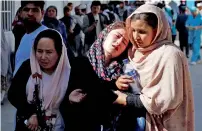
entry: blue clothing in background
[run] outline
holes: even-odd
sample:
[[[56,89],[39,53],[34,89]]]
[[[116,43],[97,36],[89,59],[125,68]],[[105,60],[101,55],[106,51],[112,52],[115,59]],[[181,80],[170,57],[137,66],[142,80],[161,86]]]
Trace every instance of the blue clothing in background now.
[[[15,60],[15,67],[13,75],[13,77],[23,62],[30,58],[30,55],[32,47],[34,43],[34,41],[37,35],[42,31],[48,29],[46,26],[42,25],[39,27],[34,31],[28,34],[26,32],[25,34],[22,38],[19,46],[16,53]]]
[[[189,30],[188,33],[189,33],[188,40],[189,44],[193,45],[192,46],[192,52],[193,50],[192,55],[191,62],[196,62],[201,59],[200,56],[200,44],[201,42],[200,37],[201,33],[201,29],[196,29],[198,30]],[[194,19],[193,15],[189,15],[188,18],[186,22],[186,26],[190,26],[194,27],[198,26],[202,26],[202,21],[201,16],[199,13]]]
[[[171,31],[172,35],[176,35],[177,34],[176,25],[173,23],[171,27]]]
[[[59,33],[60,31],[61,36],[62,35],[64,43],[65,43],[66,46],[67,42],[67,33],[65,24],[61,21],[56,19],[55,20],[51,19],[53,20],[46,20],[45,17],[43,22],[42,20],[42,24],[48,27],[49,28],[51,28],[57,30]]]

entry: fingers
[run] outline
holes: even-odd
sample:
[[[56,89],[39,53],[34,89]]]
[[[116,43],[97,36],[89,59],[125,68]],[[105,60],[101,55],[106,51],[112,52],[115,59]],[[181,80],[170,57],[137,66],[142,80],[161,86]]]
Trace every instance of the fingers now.
[[[73,91],[78,92],[83,92],[83,90],[81,89],[76,89]]]
[[[125,75],[121,75],[123,76],[120,76],[116,82],[116,87],[117,85],[118,89],[123,90],[127,90],[129,88],[129,84],[134,82],[133,78],[131,76]]]
[[[30,130],[34,131],[38,129],[38,125],[36,124],[29,124],[28,127]]]
[[[120,78],[120,82],[123,83],[128,84],[129,83],[133,83],[134,81],[132,77],[127,75],[122,75]]]
[[[30,130],[34,131],[38,129],[38,123],[37,116],[33,115],[32,115],[28,121],[28,126],[27,126]]]

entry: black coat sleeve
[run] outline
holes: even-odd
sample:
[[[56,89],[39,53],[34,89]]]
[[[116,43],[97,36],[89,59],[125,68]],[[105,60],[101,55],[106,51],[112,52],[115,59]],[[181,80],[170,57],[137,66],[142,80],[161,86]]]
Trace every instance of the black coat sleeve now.
[[[126,99],[127,105],[128,107],[141,108],[139,109],[144,108],[144,106],[141,100],[140,101],[140,97],[139,96],[141,95],[136,95],[131,93],[127,93],[127,98]]]
[[[77,85],[83,88],[82,89],[88,94],[91,95],[99,100],[105,101],[107,103],[111,103],[116,100],[117,96],[113,91],[112,89],[116,89],[115,81],[106,81],[99,78],[93,69],[92,65],[91,64],[88,59],[89,58],[81,57],[75,61],[76,65],[75,64],[76,72],[74,73],[78,74],[80,82],[77,83],[81,85]]]
[[[13,106],[17,109],[19,115],[27,119],[28,118],[33,114],[37,111],[36,110],[35,107],[27,102],[26,89],[26,85],[30,75],[31,75],[30,63],[28,59],[27,61],[24,62],[19,69],[13,79],[10,87],[8,91],[8,99]]]
[[[82,116],[85,116],[85,121],[87,121],[93,117],[94,117],[97,119],[100,117],[96,117],[100,114],[100,111],[98,110],[100,106],[104,106],[107,108],[106,106],[110,105],[117,99],[117,95],[113,92],[111,88],[115,88],[116,85],[115,85],[114,81],[110,82],[99,79],[88,59],[84,57],[79,57],[81,58],[76,58],[72,61],[71,68],[70,79],[68,84],[68,88],[66,92],[66,94],[60,106],[60,111],[63,117],[64,121],[68,128],[70,128],[71,124],[70,123],[76,124],[74,122],[74,121],[78,122],[78,120],[81,120]],[[77,104],[70,104],[69,99],[69,94],[76,89],[82,89],[87,95],[87,96],[86,100],[81,103]],[[81,113],[80,115],[78,114]],[[93,120],[96,121],[95,119]],[[82,123],[84,122],[83,120]]]

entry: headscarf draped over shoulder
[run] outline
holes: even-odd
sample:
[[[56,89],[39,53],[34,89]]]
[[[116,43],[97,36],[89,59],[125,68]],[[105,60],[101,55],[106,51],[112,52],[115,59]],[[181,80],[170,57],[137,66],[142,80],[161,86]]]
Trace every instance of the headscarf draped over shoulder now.
[[[134,67],[139,74],[140,78],[140,83],[142,87],[140,98],[144,106],[148,112],[146,119],[146,131],[194,131],[194,116],[193,95],[190,76],[189,72],[188,63],[184,53],[179,50],[179,48],[174,45],[171,40],[171,33],[169,25],[163,12],[161,9],[153,5],[146,4],[141,6],[133,13],[127,18],[126,23],[127,28],[133,47],[129,49],[129,58]],[[140,48],[136,45],[131,33],[130,27],[131,23],[131,16],[135,14],[143,13],[147,13],[149,12],[156,14],[158,21],[157,33],[154,39],[149,47],[144,48]],[[141,58],[137,58],[133,55],[136,50],[145,52]]]

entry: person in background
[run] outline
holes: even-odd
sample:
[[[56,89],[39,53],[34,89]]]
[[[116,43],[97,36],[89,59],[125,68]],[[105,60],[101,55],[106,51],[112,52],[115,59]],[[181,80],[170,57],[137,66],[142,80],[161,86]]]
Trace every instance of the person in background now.
[[[113,10],[112,4],[111,6],[108,7],[108,8],[111,14],[112,13],[113,14],[115,18],[115,22],[120,22],[120,18],[119,17]]]
[[[10,61],[11,49],[10,44],[7,42],[4,31],[2,29],[1,31],[1,105],[3,105],[5,96],[6,95],[11,83],[12,75],[11,60]]]
[[[60,32],[63,38],[63,40],[66,46],[67,42],[67,37],[66,28],[63,22],[57,19],[57,7],[52,5],[50,6],[46,9],[46,11],[44,17],[44,21],[43,19],[42,24],[48,27],[49,28],[55,29],[56,30]]]
[[[63,10],[64,16],[60,19],[65,25],[66,26],[67,36],[68,36],[71,34],[73,33],[73,29],[72,24],[73,26],[72,22],[73,24],[73,19],[71,15],[71,12],[70,7],[66,6],[63,8]],[[70,38],[68,37],[68,41]]]
[[[185,131],[194,131],[194,104],[192,87],[188,64],[187,59],[183,52],[175,45],[172,42],[171,32],[168,30],[170,29],[164,13],[161,9],[153,5],[149,4],[144,4],[135,10],[135,12],[128,17],[126,21],[127,30],[130,40],[133,45],[129,50],[128,55],[131,63],[136,70],[140,78],[140,84],[142,88],[141,93],[136,95],[125,94],[119,91],[115,91],[118,97],[114,103],[121,105],[124,107],[133,107],[134,109],[138,108],[143,110],[146,109],[146,131],[178,131],[182,130]],[[128,82],[118,78],[116,85],[120,88],[124,88]]]
[[[183,8],[181,6],[180,13],[177,18],[176,23],[176,29],[178,30],[179,34],[180,49],[183,51],[184,51],[184,47],[185,47],[186,55],[187,58],[189,58],[189,51],[188,36],[188,31],[185,25],[188,17],[189,16],[185,14],[186,8],[187,7]]]
[[[197,2],[197,7],[202,17],[202,2],[198,3]]]
[[[202,16],[202,2],[198,3],[197,2],[197,7],[201,16]],[[201,49],[202,47],[202,31],[201,33]]]
[[[69,2],[67,5],[68,8],[69,6],[70,13],[72,16],[73,4],[74,3]]]
[[[186,1],[184,0],[180,0],[180,5],[178,6],[179,10],[183,9],[187,7],[186,5]]]
[[[84,40],[85,36],[82,30],[80,30],[80,31],[74,38],[74,45],[75,43],[74,50],[75,56],[81,56],[82,54],[82,52],[84,48]],[[74,18],[74,23],[77,24],[82,28],[83,26],[83,19],[84,15],[81,11],[80,6],[76,6],[75,9],[75,15],[71,16]]]
[[[66,41],[68,41],[66,28],[65,24],[60,20],[57,19],[57,8],[54,6],[49,6],[46,10],[44,17],[44,21],[43,19],[42,24],[48,27],[49,28],[55,29],[56,30],[62,35],[63,39],[64,42],[67,48],[68,58],[69,56],[70,62],[73,56],[74,58],[74,55],[72,49],[70,48],[70,44]]]
[[[64,18],[63,16],[60,20],[65,24],[68,38],[68,39],[67,43],[68,42],[73,53],[73,57],[75,57],[74,50],[75,44],[75,40],[74,42],[75,36],[76,36],[80,33],[81,29],[81,28],[77,22],[73,17],[71,14],[70,9],[68,6],[66,6],[63,8]],[[70,62],[71,64],[71,59]]]
[[[23,22],[23,18],[24,16],[22,11],[22,7],[21,7],[17,10],[16,15],[12,24],[13,28],[12,31],[14,35],[15,39],[15,52],[16,52],[20,44],[20,42],[22,38],[26,32]]]
[[[173,10],[170,6],[166,6],[165,8],[165,12],[167,13],[170,18],[168,18],[172,20],[171,29],[172,37],[172,41],[174,44],[177,33],[176,26],[176,19],[174,17],[174,11]]]
[[[125,6],[124,2],[122,1],[121,1],[118,6],[115,10],[115,12],[119,17],[121,21],[125,21],[128,16],[128,11],[126,7]]]
[[[201,38],[200,40],[201,35],[202,25],[201,15],[197,12],[197,8],[196,7],[192,7],[190,10],[192,14],[188,16],[188,18],[186,22],[186,25],[185,25],[189,32],[187,33],[189,33],[188,38],[188,42],[192,47],[192,52],[191,63],[189,64],[193,65],[196,65],[197,63],[201,63],[200,48]]]
[[[84,16],[86,14],[86,10],[87,8],[86,4],[80,4],[79,7],[81,10],[81,12]]]
[[[104,17],[100,14],[101,2],[99,1],[93,1],[91,5],[91,12],[85,15],[83,19],[83,31],[85,35],[85,52],[87,52],[90,47],[93,43],[98,37],[99,33],[106,27],[107,23],[107,22]]]
[[[22,20],[24,16],[22,12],[22,7],[21,7],[17,10],[16,15],[12,24],[13,30],[12,28],[12,32],[15,38],[15,48],[14,53],[11,54],[11,59],[10,57],[11,62],[12,72],[14,71],[15,65],[15,56],[18,48],[20,44],[20,42],[22,38],[26,32],[24,25]]]
[[[30,54],[33,43],[34,40],[38,33],[39,33],[42,31],[47,29],[47,27],[41,24],[41,20],[42,20],[44,14],[44,10],[43,10],[45,2],[43,1],[21,1],[22,12],[24,17],[23,18],[22,20],[26,31],[25,35],[22,38],[20,42],[20,44],[16,52],[15,61],[15,67],[13,75],[15,75],[15,74],[21,65],[25,60],[29,59]]]

